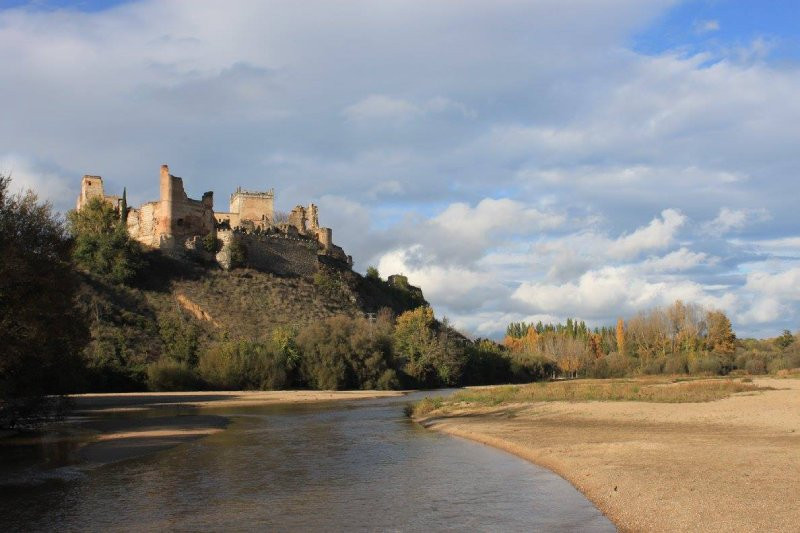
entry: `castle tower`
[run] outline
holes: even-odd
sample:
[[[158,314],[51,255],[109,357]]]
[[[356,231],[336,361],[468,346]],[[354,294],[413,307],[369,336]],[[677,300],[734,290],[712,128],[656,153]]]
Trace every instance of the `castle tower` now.
[[[168,165],[162,164],[160,171],[160,203],[157,233],[164,237],[173,235],[173,222],[174,190],[172,178],[170,174]]]
[[[311,203],[308,208],[306,212],[307,222],[307,228],[310,230],[316,230],[319,226],[318,213],[318,209],[315,204]]]
[[[230,212],[237,214],[239,221],[251,221],[256,226],[267,227],[274,221],[274,190],[262,191],[250,191],[244,190],[238,186],[236,190],[230,197]]]
[[[95,197],[105,198],[102,177],[90,175],[83,175],[81,182],[81,188],[79,196],[77,200],[76,209],[80,210],[87,204],[89,200]]]

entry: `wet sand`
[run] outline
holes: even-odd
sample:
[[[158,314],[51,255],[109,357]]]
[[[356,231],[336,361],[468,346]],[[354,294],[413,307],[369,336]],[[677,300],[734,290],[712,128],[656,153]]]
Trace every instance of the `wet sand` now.
[[[552,402],[455,411],[440,417],[432,416],[419,421],[427,427],[501,448],[558,473],[583,493],[623,531],[800,531],[800,379],[757,379],[754,383],[779,389],[752,394],[746,393],[709,403],[662,404],[638,402]]]
[[[303,390],[299,391],[233,391],[191,392],[95,393],[70,396],[78,412],[122,412],[126,411],[179,406],[191,408],[201,408],[254,406],[270,404],[290,404],[400,396],[406,393],[402,391],[375,391],[371,390],[343,391],[330,391]]]

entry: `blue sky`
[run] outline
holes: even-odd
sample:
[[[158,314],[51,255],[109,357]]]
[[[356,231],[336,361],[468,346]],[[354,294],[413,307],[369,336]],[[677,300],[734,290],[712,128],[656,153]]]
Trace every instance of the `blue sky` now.
[[[678,49],[691,53],[709,52],[713,54],[724,54],[724,50],[737,47],[746,48],[755,40],[762,39],[771,46],[767,59],[774,61],[797,61],[800,57],[800,4],[792,0],[773,0],[762,2],[747,0],[695,0],[680,3],[664,12],[642,31],[633,36],[632,45],[635,50],[650,54],[656,54]]]
[[[473,335],[497,336],[511,320],[561,320],[573,315],[599,326],[678,298],[725,310],[741,335],[771,336],[800,326],[800,219],[797,214],[800,131],[798,9],[790,2],[635,0],[454,2],[327,0],[251,2],[181,1],[87,2],[0,2],[0,111],[7,127],[0,129],[0,169],[11,173],[18,187],[33,187],[63,211],[73,206],[81,174],[102,174],[111,193],[127,188],[131,204],[156,198],[158,166],[167,162],[194,198],[213,189],[218,207],[236,186],[275,190],[279,209],[316,202],[322,223],[334,228],[334,240],[354,256],[359,271],[376,264],[384,275],[402,271],[423,288],[436,311]]]

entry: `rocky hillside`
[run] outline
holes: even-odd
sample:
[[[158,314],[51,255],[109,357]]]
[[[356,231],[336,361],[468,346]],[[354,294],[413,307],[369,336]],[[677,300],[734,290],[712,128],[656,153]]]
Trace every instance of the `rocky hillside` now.
[[[362,276],[336,264],[321,264],[314,274],[287,276],[246,268],[224,271],[217,267],[170,258],[153,251],[147,257],[148,267],[131,286],[112,284],[89,275],[84,275],[79,301],[82,309],[90,319],[92,339],[86,351],[87,357],[97,374],[93,380],[103,389],[139,389],[146,365],[166,354],[179,359],[189,358],[214,341],[243,339],[253,341],[269,339],[277,328],[298,328],[332,315],[355,316],[378,312],[385,307],[397,314],[426,304],[422,292],[400,276],[391,276],[391,282]]]

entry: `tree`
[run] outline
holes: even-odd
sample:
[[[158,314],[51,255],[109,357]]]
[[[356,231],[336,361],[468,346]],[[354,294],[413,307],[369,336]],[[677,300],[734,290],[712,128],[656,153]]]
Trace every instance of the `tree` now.
[[[406,373],[420,385],[429,387],[447,385],[454,385],[459,382],[466,361],[464,351],[460,345],[457,333],[448,326],[445,319],[442,324],[437,324],[432,309],[426,305],[401,314],[397,319],[394,335],[395,352]]]
[[[619,318],[617,322],[616,328],[616,332],[617,352],[621,355],[626,355],[625,330],[625,326],[623,318]]]
[[[74,302],[77,284],[69,263],[69,240],[62,221],[53,215],[50,204],[40,202],[31,190],[21,194],[9,194],[10,177],[0,176],[0,334],[3,344],[0,354],[0,426],[20,425],[43,413],[47,403],[44,395],[69,393],[78,387],[82,363],[80,352],[88,340],[88,331],[85,320],[76,309]]]
[[[727,356],[733,356],[736,348],[735,344],[736,338],[730,321],[723,311],[709,311],[706,316],[706,321],[708,330],[706,340],[707,349],[712,352]]]
[[[117,210],[102,199],[94,197],[82,209],[68,212],[69,229],[75,240],[72,257],[78,266],[92,273],[115,283],[126,283],[134,278],[142,266],[141,249],[138,243],[130,238]]]
[[[123,188],[123,194],[121,199],[119,212],[120,216],[120,224],[124,226],[127,224],[128,212],[127,197],[126,192],[126,188]]]
[[[776,343],[779,348],[784,349],[790,346],[795,341],[794,337],[789,330],[784,330],[781,336],[776,338]]]
[[[380,275],[378,270],[375,266],[369,265],[366,271],[366,277],[372,279],[376,280],[380,280]]]

